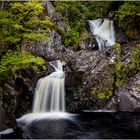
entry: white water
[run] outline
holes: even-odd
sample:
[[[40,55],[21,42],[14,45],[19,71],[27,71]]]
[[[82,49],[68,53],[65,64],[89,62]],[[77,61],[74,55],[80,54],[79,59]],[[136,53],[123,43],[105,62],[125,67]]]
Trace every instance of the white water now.
[[[60,61],[59,60],[55,60],[57,61],[50,62],[50,64],[55,70],[56,71],[47,76],[43,78],[39,79],[39,80],[36,87],[34,100],[33,105],[33,113],[46,112],[64,112],[65,110],[65,88],[64,90],[65,75],[63,71],[62,65]]]
[[[113,21],[111,20],[106,19],[102,20],[100,17],[99,19],[93,20],[88,20],[90,27],[90,29],[93,35],[95,35],[96,40],[98,44],[99,50],[101,50],[109,46],[111,46],[115,44],[115,37],[114,28]]]
[[[35,121],[41,120],[45,119],[43,120],[48,119],[46,120],[51,119],[49,120],[53,119],[52,120],[54,119],[56,120],[59,119],[73,119],[73,117],[74,115],[63,112],[49,112],[45,113],[33,113],[27,114],[22,117],[18,119],[16,119],[18,123],[18,125],[24,126],[25,124],[25,126],[30,124],[31,123]]]

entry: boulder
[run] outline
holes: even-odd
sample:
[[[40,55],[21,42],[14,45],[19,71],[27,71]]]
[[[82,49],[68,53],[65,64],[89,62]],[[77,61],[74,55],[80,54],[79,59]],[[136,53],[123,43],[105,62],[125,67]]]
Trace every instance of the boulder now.
[[[119,96],[120,99],[119,104],[119,110],[122,111],[140,111],[140,86],[139,88],[140,82],[140,74],[136,74],[138,75],[134,75],[136,76],[128,81],[130,82],[128,82],[121,87],[117,89],[115,94],[118,96]]]

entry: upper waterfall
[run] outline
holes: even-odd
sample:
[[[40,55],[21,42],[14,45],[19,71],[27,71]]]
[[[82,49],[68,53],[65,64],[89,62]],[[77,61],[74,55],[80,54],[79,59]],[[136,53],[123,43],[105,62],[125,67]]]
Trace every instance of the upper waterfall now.
[[[90,26],[90,30],[95,37],[98,44],[99,50],[101,50],[109,46],[111,46],[115,44],[115,37],[114,28],[113,21],[108,19],[101,20],[103,19],[99,18],[95,20],[88,20],[89,26]]]
[[[65,110],[65,91],[64,86],[65,74],[64,74],[61,62],[58,60],[48,63],[55,69],[55,72],[54,72],[47,76],[43,78],[39,79],[39,80],[36,87],[34,100],[33,105],[33,113],[40,112],[64,112]]]

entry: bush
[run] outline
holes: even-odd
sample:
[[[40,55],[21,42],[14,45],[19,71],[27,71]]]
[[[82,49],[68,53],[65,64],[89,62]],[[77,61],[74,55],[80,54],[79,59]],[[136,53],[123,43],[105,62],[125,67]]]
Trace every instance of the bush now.
[[[91,93],[93,97],[99,100],[104,100],[108,99],[112,96],[113,90],[112,92],[112,88],[109,88],[105,90],[101,89],[98,89],[95,87],[91,89]]]
[[[27,39],[40,41],[40,40],[48,38],[48,33],[53,26],[54,26],[49,17],[43,15],[43,7],[41,2],[34,1],[29,1],[27,2],[12,2],[10,3],[8,8],[6,9],[1,9],[0,12],[0,28],[1,32],[0,37],[0,41],[8,44],[9,46],[9,50],[10,48],[12,49],[16,47],[20,47],[23,40]]]
[[[66,33],[64,41],[65,46],[72,46],[76,48],[77,48],[77,47],[79,43],[80,37],[79,36],[79,32],[78,32],[74,30],[70,30]]]
[[[126,2],[122,5],[120,7],[118,11],[119,19],[119,25],[126,29],[128,35],[132,35],[131,36],[137,33],[136,31],[138,31],[140,19],[140,3],[138,2],[132,2],[128,1],[130,2]]]
[[[2,58],[0,62],[0,76],[1,80],[3,80],[9,77],[15,73],[17,71],[23,69],[27,69],[31,66],[37,66],[42,65],[44,64],[44,60],[42,58],[38,57],[36,57],[32,55],[29,53],[23,53],[11,51],[9,51],[3,56],[2,57]],[[37,68],[38,67],[34,67],[36,71]]]
[[[73,44],[75,48],[78,47],[80,40],[84,40],[88,38],[89,36],[88,32],[86,28],[86,20],[96,18],[100,16],[104,16],[108,14],[108,9],[112,3],[112,0],[111,2],[91,1],[71,1],[54,1],[56,2],[52,2],[52,3],[55,8],[57,14],[55,16],[62,21],[65,26],[66,24],[66,29],[71,29],[65,34],[67,34],[63,41],[66,46],[73,46]]]

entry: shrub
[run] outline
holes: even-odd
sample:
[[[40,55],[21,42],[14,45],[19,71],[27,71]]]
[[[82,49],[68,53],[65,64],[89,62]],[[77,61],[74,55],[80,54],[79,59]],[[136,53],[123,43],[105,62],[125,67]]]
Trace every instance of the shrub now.
[[[77,48],[77,47],[79,43],[80,37],[79,36],[79,32],[78,32],[74,30],[70,30],[66,33],[64,41],[65,46],[72,46],[76,48]]]
[[[119,25],[126,29],[127,33],[127,34],[132,36],[132,35],[136,34],[136,31],[139,30],[140,14],[140,3],[138,2],[134,2],[134,1],[132,2],[128,1],[130,2],[126,2],[122,5],[120,7],[118,11],[119,19]]]
[[[1,60],[0,63],[0,75],[1,81],[3,78],[3,80],[9,77],[15,73],[17,71],[23,69],[27,69],[31,66],[34,66],[35,70],[37,69],[36,65],[37,66],[41,65],[40,66],[44,64],[44,60],[42,58],[33,56],[32,54],[28,53],[23,53],[11,51],[9,51],[4,55],[3,55]]]

